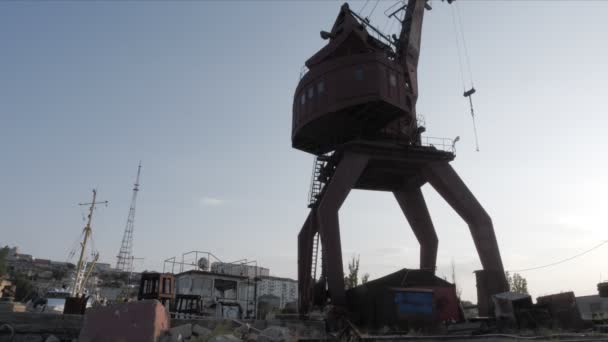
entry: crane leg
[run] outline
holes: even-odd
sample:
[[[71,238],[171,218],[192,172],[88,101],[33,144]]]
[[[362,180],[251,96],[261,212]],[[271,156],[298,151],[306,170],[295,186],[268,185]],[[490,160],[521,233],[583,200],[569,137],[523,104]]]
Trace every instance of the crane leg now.
[[[435,273],[437,255],[438,239],[425,201],[420,187],[398,190],[393,193],[411,227],[420,245],[420,269],[429,270]]]
[[[299,303],[298,307],[301,315],[304,315],[311,310],[310,305],[312,301],[313,288],[312,269],[313,239],[318,230],[316,210],[312,208],[298,236],[298,283]]]
[[[468,225],[481,261],[485,278],[483,286],[485,293],[480,293],[479,289],[481,284],[478,283],[478,303],[480,311],[480,315],[489,313],[491,305],[490,295],[509,290],[491,218],[452,167],[448,162],[441,162],[429,166],[425,171],[425,177],[434,188],[450,205]]]
[[[333,305],[343,306],[346,304],[343,266],[340,235],[338,212],[341,206],[351,190],[354,186],[368,163],[369,157],[365,155],[346,153],[339,162],[335,171],[322,197],[318,207],[319,232],[321,237],[322,251],[327,267],[327,273],[326,273],[330,297]]]

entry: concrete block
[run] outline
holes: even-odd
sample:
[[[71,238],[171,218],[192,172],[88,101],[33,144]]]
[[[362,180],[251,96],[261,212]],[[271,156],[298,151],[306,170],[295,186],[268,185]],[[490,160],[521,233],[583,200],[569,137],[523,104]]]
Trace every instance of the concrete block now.
[[[242,342],[242,340],[231,334],[223,334],[225,335],[220,335],[212,337],[208,342]]]
[[[289,329],[285,327],[274,326],[270,326],[262,331],[257,338],[257,342],[271,342],[286,341],[290,341],[293,339]]]
[[[184,339],[190,338],[192,335],[192,324],[186,324],[178,326],[177,326],[170,329],[169,332],[172,337],[177,337],[181,335],[181,338]]]
[[[83,328],[80,333],[79,342],[115,342],[130,341],[157,342],[162,334],[170,329],[170,320],[169,315],[165,307],[159,302],[155,300],[147,300],[145,301],[133,302],[104,307],[93,308],[86,311]]]

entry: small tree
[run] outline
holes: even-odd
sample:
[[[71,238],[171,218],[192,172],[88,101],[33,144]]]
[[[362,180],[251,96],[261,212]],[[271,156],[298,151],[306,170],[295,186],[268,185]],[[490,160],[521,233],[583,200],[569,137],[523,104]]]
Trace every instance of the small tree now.
[[[508,271],[505,274],[508,282],[509,288],[510,291],[518,293],[529,294],[527,286],[527,280],[519,274],[517,273],[512,274],[514,275],[510,275]]]
[[[58,280],[63,280],[67,275],[67,269],[63,268],[60,268],[52,270],[52,275],[53,279]]]
[[[455,264],[454,259],[452,259],[451,263],[451,267],[452,275],[451,273],[452,281],[453,285],[454,283],[455,290],[458,298],[461,298],[462,290],[458,284],[457,285],[456,277]]]
[[[7,260],[9,250],[8,246],[6,246],[0,249],[0,276],[2,276],[6,275],[8,271]]]
[[[348,289],[356,287],[358,284],[359,261],[359,256],[355,256],[353,255],[351,260],[349,261],[348,268],[349,272],[347,276],[345,278],[345,288]]]
[[[369,277],[370,277],[369,273],[365,273],[362,278],[362,279],[361,283],[364,284],[365,284],[369,281]]]
[[[21,274],[17,274],[14,278],[14,283],[16,288],[15,297],[15,301],[25,302],[33,297],[34,297],[36,291],[31,281],[25,276]]]

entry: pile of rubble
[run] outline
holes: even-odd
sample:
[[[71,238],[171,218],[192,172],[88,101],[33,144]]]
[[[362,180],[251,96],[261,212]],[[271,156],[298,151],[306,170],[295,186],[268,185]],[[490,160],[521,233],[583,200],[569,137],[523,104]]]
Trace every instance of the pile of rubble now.
[[[172,328],[159,338],[161,342],[236,342],[245,341],[266,342],[293,341],[297,340],[295,332],[286,327],[271,326],[263,330],[256,329],[248,324],[245,324],[235,329],[230,326],[225,324],[219,325],[213,330],[200,325],[189,323]]]
[[[304,338],[325,339],[324,327],[317,327],[301,322],[270,322],[266,321],[242,322],[235,320],[201,319],[195,320],[179,319],[171,320],[165,307],[155,300],[146,300],[87,310],[78,340],[80,342],[107,341],[150,341],[173,342],[236,342],[245,341],[268,342],[294,341]]]

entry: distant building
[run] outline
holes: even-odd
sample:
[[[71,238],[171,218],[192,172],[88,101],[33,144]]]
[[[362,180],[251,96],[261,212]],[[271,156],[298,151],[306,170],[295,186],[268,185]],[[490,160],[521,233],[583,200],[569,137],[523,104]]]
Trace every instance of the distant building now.
[[[590,321],[594,319],[599,319],[603,317],[604,319],[608,319],[608,298],[597,295],[590,295],[588,296],[582,296],[576,297],[576,304],[579,310],[582,319],[586,321]]]
[[[107,263],[96,263],[95,266],[95,271],[98,272],[106,272],[111,270],[111,264]]]
[[[175,287],[177,295],[197,295],[201,297],[203,314],[215,317],[229,318],[233,319],[248,318],[254,318],[256,302],[255,293],[255,281],[245,276],[241,276],[196,270],[192,270],[181,273],[175,275]]]
[[[28,262],[32,262],[33,260],[33,259],[32,255],[26,254],[18,254],[16,258],[16,260],[19,260]]]
[[[211,265],[211,272],[221,274],[225,274],[237,276],[242,276],[250,278],[254,278],[269,275],[269,269],[263,267],[248,265],[234,263],[214,262]]]
[[[280,298],[279,307],[282,310],[288,303],[297,302],[298,296],[298,290],[297,292],[298,285],[297,281],[289,278],[283,278],[271,276],[264,276],[259,278],[257,285],[257,293],[258,297],[270,295]]]
[[[33,263],[34,265],[39,266],[50,267],[51,265],[51,261],[47,259],[43,259],[35,258],[33,261]]]
[[[10,247],[8,251],[7,258],[7,260],[16,260],[18,256],[18,247],[14,246],[16,247]]]
[[[19,250],[17,246],[13,246],[15,247],[9,247],[7,258],[8,261],[15,261],[17,260],[30,262],[34,261],[32,255],[19,253]]]
[[[75,265],[72,263],[60,261],[56,261],[50,260],[51,266],[56,267],[74,268],[75,268]]]

